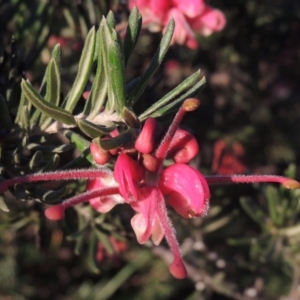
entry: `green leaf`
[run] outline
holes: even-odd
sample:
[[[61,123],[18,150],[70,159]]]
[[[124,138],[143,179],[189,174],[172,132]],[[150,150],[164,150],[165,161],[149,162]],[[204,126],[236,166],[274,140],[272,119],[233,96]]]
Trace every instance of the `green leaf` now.
[[[138,40],[142,25],[142,17],[138,10],[136,6],[132,9],[132,10],[129,16],[127,29],[126,32],[123,44],[124,54],[124,58],[125,66],[126,66]]]
[[[50,117],[65,124],[70,125],[76,125],[76,123],[75,119],[72,114],[61,108],[53,104],[46,101],[42,96],[37,93],[29,83],[24,80],[23,79],[21,84],[22,92],[23,90],[25,96],[36,108],[41,110],[44,113]]]
[[[96,258],[96,252],[98,240],[94,229],[91,233],[89,238],[88,249],[87,263],[88,267],[93,273],[98,274],[100,273],[99,269],[97,265]]]
[[[30,129],[30,121],[29,110],[28,106],[30,105],[24,105],[21,109],[22,115],[21,113],[20,123],[20,127],[22,128],[26,135],[29,135]]]
[[[46,94],[44,98],[47,102],[51,103],[56,106],[59,106],[61,90],[60,70],[55,60],[52,58],[49,63],[47,70],[46,92]],[[41,131],[42,130],[46,129],[49,124],[51,123],[52,119],[45,115],[40,116],[40,121],[39,123],[41,127]]]
[[[0,210],[1,210],[5,212],[9,212],[9,209],[6,204],[4,200],[4,197],[0,196]]]
[[[103,245],[108,254],[113,254],[114,252],[113,246],[112,245],[110,241],[109,240],[108,236],[102,232],[98,229],[95,228],[95,232],[98,239]]]
[[[185,90],[192,87],[193,89],[196,84],[201,82],[203,85],[205,82],[205,78],[201,79],[200,74],[200,70],[199,70],[193,74],[186,79],[184,81],[171,91],[162,98],[156,102],[144,112],[139,116],[140,120],[144,120],[146,119],[154,113],[168,104],[172,101]]]
[[[12,123],[9,112],[6,101],[5,100],[0,93],[0,127],[1,129],[5,129],[9,132],[12,127]]]
[[[275,226],[279,226],[281,225],[280,222],[282,219],[279,215],[277,209],[278,205],[280,205],[280,201],[278,193],[280,191],[274,187],[269,185],[269,186],[266,187],[266,196],[268,204],[268,208],[270,216],[272,221]]]
[[[262,229],[265,229],[266,223],[265,215],[264,214],[262,210],[252,199],[244,197],[243,196],[240,200],[240,203],[245,212],[247,213],[252,220],[259,224]]]
[[[39,150],[43,152],[44,153],[61,153],[72,150],[74,147],[74,145],[70,144],[65,144],[58,146],[49,146],[32,143],[31,143],[27,145],[27,149],[30,150]]]
[[[43,153],[40,151],[36,151],[32,157],[29,163],[29,168],[30,170],[34,170],[39,166],[43,159]]]
[[[149,81],[153,75],[154,73],[162,62],[171,42],[175,26],[175,23],[173,19],[171,19],[166,29],[166,31],[162,39],[158,49],[155,54],[148,68],[142,77],[139,83],[135,89],[131,94],[130,97],[127,102],[129,106],[133,106],[145,89]]]
[[[113,41],[109,44],[108,53],[108,66],[109,82],[111,86],[115,101],[116,106],[115,109],[120,112],[126,104],[125,80],[125,72],[124,61],[121,47],[120,46],[116,37],[116,33],[114,30],[113,35]]]
[[[83,119],[77,119],[77,122],[78,126],[81,130],[84,133],[88,136],[92,138],[102,136],[110,132],[110,131],[105,130],[105,128],[104,126],[102,131],[101,127],[94,124],[93,123]]]
[[[67,111],[72,112],[74,109],[83,92],[88,81],[93,64],[93,62],[96,40],[96,34],[94,26],[89,32],[86,38],[84,46],[79,63],[77,75],[73,84],[70,92],[66,99],[65,108]]]
[[[132,139],[133,135],[132,129],[130,128],[125,131],[121,133],[117,136],[113,138],[105,140],[99,138],[94,140],[95,142],[99,144],[101,148],[107,151],[110,150],[120,147],[127,143]]]
[[[114,13],[110,10],[107,15],[106,17],[107,23],[112,29],[114,29],[116,24],[114,23],[116,23],[114,15]]]
[[[92,120],[99,112],[104,103],[107,93],[108,85],[107,76],[106,78],[103,63],[103,58],[105,53],[103,53],[103,47],[101,47],[100,43],[102,43],[101,32],[100,27],[97,32],[96,39],[97,43],[99,44],[96,48],[98,52],[97,53],[97,69],[96,73],[91,90],[90,94],[86,102],[83,112],[84,115],[90,117],[88,118]]]
[[[197,96],[197,95],[201,90],[202,89],[205,82],[206,82],[204,77],[202,80],[195,85],[189,90],[181,96],[175,100],[168,104],[162,108],[151,114],[146,116],[144,115],[143,119],[140,118],[141,122],[142,121],[146,119],[150,116],[156,118],[167,114],[173,112],[174,109],[177,109],[177,105],[181,104],[184,100],[188,98]]]

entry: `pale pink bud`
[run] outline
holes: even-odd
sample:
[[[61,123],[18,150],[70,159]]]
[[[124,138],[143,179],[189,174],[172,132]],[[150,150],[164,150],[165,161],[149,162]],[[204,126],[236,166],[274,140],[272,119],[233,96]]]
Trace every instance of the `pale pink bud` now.
[[[62,205],[55,205],[55,206],[47,208],[45,211],[45,215],[48,219],[53,220],[60,220],[64,218],[65,214],[65,207]]]
[[[207,211],[210,195],[209,187],[205,178],[199,171],[187,165],[178,163],[172,165],[164,170],[159,181],[159,187],[163,194],[169,195],[169,202],[176,212],[185,218],[190,218],[205,215]]]

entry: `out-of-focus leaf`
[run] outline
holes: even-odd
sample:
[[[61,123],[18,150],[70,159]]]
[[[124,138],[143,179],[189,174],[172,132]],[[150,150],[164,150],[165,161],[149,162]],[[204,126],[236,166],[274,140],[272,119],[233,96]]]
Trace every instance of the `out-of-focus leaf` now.
[[[113,254],[114,252],[113,246],[112,245],[110,241],[109,240],[108,236],[102,232],[98,229],[95,229],[95,233],[100,243],[102,243],[104,247],[108,254]]]
[[[262,210],[253,200],[253,199],[243,197],[240,199],[240,203],[242,207],[249,216],[251,218],[257,223],[259,224],[262,229],[264,229],[266,221],[265,216]]]
[[[125,66],[126,66],[138,40],[142,25],[142,17],[137,8],[138,7],[134,7],[131,12],[129,16],[127,29],[126,32],[123,44]]]
[[[0,196],[0,210],[1,210],[5,212],[9,212],[9,209],[6,204],[4,200],[4,197]]]
[[[144,74],[141,79],[139,83],[131,94],[127,102],[128,106],[133,106],[145,89],[150,79],[153,75],[154,73],[162,62],[166,53],[167,53],[169,47],[171,42],[175,26],[175,23],[173,19],[171,19],[166,29],[165,33],[157,50],[149,66]]]
[[[29,167],[32,171],[33,170],[40,165],[40,164],[43,159],[43,153],[40,151],[36,151],[31,159],[29,163]]]
[[[114,13],[110,10],[107,15],[106,17],[107,23],[112,29],[114,29],[116,24],[115,23],[116,21],[115,20]]]
[[[67,111],[72,112],[74,109],[84,90],[90,75],[91,70],[93,65],[93,61],[96,41],[96,34],[94,26],[89,32],[86,38],[84,46],[79,63],[77,75],[73,84],[70,92],[66,100],[65,106],[64,106]]]
[[[0,95],[0,128],[9,131],[12,127],[12,123],[9,112],[5,99],[3,98],[1,94]]]
[[[76,123],[75,119],[72,114],[65,110],[53,104],[48,102],[43,99],[43,97],[38,94],[29,83],[24,80],[23,80],[21,84],[22,90],[23,91],[26,98],[37,108],[50,117],[65,124],[70,125],[76,125]]]
[[[98,240],[96,234],[94,230],[92,230],[89,238],[88,249],[87,265],[90,270],[91,271],[96,274],[99,274],[100,271],[97,265],[96,258],[96,253]]]
[[[31,143],[27,145],[27,149],[30,150],[35,150],[35,151],[39,150],[43,152],[44,153],[61,153],[72,150],[74,147],[74,145],[70,144],[65,144],[58,146],[49,146],[37,144]]]

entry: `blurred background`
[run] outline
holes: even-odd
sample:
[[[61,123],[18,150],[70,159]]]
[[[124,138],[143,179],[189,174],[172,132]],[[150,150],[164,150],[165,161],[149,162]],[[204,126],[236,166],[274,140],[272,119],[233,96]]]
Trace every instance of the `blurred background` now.
[[[83,224],[73,209],[63,222],[45,221],[43,205],[34,201],[21,202],[12,198],[8,204],[10,213],[0,211],[0,300],[39,299],[146,299],[269,299],[300,300],[300,221],[299,191],[290,191],[270,184],[213,187],[209,215],[200,219],[184,220],[170,210],[170,216],[174,223],[189,274],[188,279],[176,280],[167,271],[171,254],[164,242],[160,247],[142,246],[137,243],[129,222],[132,215],[130,207],[120,206],[104,216],[94,212],[95,224]],[[300,143],[300,84],[300,3],[292,0],[258,1],[254,0],[205,1],[224,13],[228,23],[223,30],[208,37],[196,36],[200,46],[194,50],[176,44],[171,47],[164,62],[154,77],[135,109],[141,112],[172,89],[199,68],[208,81],[200,94],[201,108],[186,117],[183,126],[191,131],[199,141],[201,152],[193,164],[205,174],[224,174],[243,173],[287,175],[299,179]],[[54,44],[60,43],[62,50],[62,93],[67,94],[76,75],[78,63],[86,34],[92,26],[98,27],[101,19],[111,9],[114,13],[120,33],[125,28],[129,13],[126,1],[87,0],[83,1],[35,1],[1,0],[0,5],[0,95],[15,94],[18,99],[20,79],[26,76],[36,88],[40,87]],[[143,73],[159,45],[161,33],[152,33],[144,28],[127,70],[128,81]],[[73,190],[83,190],[85,186],[74,183]],[[64,152],[61,159],[67,161],[70,152]],[[161,121],[171,121],[171,114]]]

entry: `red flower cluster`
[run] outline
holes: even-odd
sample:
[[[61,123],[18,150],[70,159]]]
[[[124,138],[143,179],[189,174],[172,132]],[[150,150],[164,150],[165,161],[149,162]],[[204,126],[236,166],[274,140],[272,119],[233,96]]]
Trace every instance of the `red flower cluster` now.
[[[136,5],[144,17],[143,25],[148,27],[150,31],[156,32],[162,30],[163,32],[172,17],[175,21],[176,25],[172,43],[177,43],[181,45],[185,45],[192,49],[196,49],[198,46],[194,32],[203,35],[208,36],[215,32],[221,31],[226,26],[226,20],[224,14],[220,11],[205,4],[204,0],[188,0],[184,1],[176,0],[129,0],[129,8],[131,9]]]

